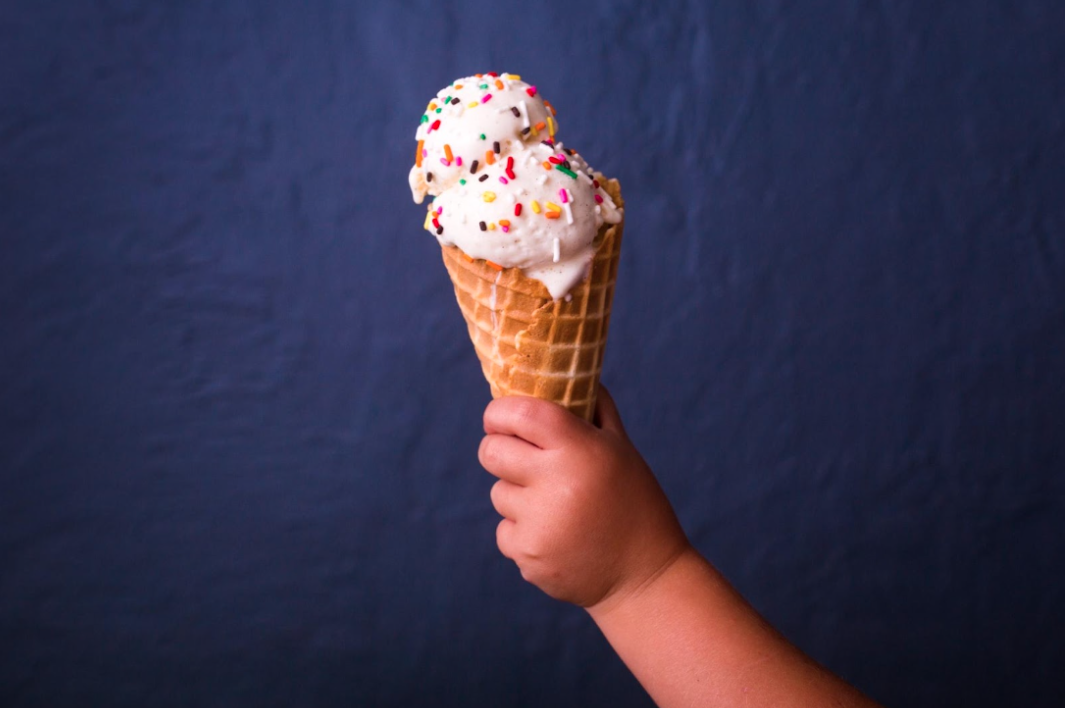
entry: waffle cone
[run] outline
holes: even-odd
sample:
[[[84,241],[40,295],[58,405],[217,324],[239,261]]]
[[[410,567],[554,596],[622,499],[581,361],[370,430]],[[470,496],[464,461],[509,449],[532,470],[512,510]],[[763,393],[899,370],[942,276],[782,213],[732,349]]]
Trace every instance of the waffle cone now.
[[[520,394],[553,401],[589,421],[593,419],[615,285],[623,227],[623,223],[603,225],[596,237],[596,251],[588,276],[565,297],[555,302],[542,282],[525,276],[518,268],[499,269],[484,260],[471,260],[454,246],[443,246],[443,260],[454,285],[456,296],[493,397]],[[599,179],[618,207],[623,206],[618,181]]]

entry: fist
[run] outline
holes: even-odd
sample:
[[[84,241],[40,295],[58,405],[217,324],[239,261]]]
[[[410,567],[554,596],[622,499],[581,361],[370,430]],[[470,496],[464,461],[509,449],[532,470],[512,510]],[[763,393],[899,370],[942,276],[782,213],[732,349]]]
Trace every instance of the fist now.
[[[598,427],[549,402],[527,397],[504,397],[491,402],[484,413],[485,436],[479,448],[479,460],[488,472],[499,478],[490,491],[494,508],[504,517],[497,527],[497,543],[502,554],[516,563],[525,579],[555,598],[589,608],[614,595],[636,592],[679,556],[689,545],[672,508],[647,465],[627,437],[610,394],[601,386],[597,406]]]

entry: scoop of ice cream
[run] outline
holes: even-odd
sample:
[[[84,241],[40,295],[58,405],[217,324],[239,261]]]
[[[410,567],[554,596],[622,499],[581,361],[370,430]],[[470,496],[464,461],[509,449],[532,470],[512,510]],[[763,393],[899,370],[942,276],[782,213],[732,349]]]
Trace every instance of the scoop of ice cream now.
[[[437,93],[437,97],[429,103],[416,132],[418,143],[415,166],[410,171],[409,182],[415,202],[422,203],[426,194],[438,195],[452,187],[473,168],[481,167],[545,138],[553,138],[558,129],[553,110],[543,99],[535,87],[521,80],[519,76],[506,73],[499,75],[493,72],[459,79]]]
[[[594,253],[594,239],[603,223],[618,223],[622,217],[621,211],[599,184],[598,177],[577,152],[549,140],[518,148],[487,165],[465,166],[455,177],[455,185],[440,194],[428,207],[426,226],[445,245],[455,245],[471,258],[483,259],[504,267],[518,267],[527,276],[541,281],[557,301],[585,277]]]

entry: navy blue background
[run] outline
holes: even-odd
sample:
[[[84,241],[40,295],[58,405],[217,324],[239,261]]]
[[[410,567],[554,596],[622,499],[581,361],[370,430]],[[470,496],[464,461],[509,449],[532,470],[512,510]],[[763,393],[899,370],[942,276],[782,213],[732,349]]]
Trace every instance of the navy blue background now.
[[[660,477],[694,542],[773,623],[805,650],[879,700],[900,706],[1062,704],[1063,610],[1062,530],[1065,399],[1065,4],[1046,0],[657,3],[623,2],[457,3],[99,2],[3,2],[0,21],[0,698],[2,706],[651,705],[583,612],[543,597],[494,548],[495,517],[475,454],[487,392],[435,245],[405,185],[417,120],[429,97],[455,77],[487,70],[523,73],[558,107],[562,138],[622,183],[628,206],[625,246],[605,373],[634,439]]]

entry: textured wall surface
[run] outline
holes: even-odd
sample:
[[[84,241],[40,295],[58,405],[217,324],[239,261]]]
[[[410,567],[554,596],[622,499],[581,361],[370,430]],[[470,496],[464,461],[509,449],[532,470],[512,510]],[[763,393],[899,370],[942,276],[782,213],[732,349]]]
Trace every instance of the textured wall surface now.
[[[495,517],[475,454],[487,393],[442,264],[405,185],[417,120],[428,98],[457,75],[512,70],[533,79],[558,108],[563,138],[623,184],[629,216],[605,380],[697,545],[790,639],[879,700],[901,706],[1061,705],[1065,592],[1062,564],[1065,482],[1065,5],[1054,0],[735,2],[545,2],[508,9],[489,3],[43,1],[0,4],[0,706],[651,705],[583,612],[554,602],[526,583],[494,547]]]

